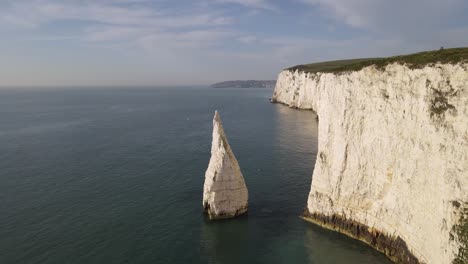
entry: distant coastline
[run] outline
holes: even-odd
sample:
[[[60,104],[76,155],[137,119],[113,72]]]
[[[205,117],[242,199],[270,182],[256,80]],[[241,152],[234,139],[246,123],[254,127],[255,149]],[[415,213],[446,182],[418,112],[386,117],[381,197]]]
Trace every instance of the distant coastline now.
[[[227,81],[216,83],[211,85],[212,88],[268,88],[272,89],[274,88],[276,84],[276,80],[237,80],[233,81]]]

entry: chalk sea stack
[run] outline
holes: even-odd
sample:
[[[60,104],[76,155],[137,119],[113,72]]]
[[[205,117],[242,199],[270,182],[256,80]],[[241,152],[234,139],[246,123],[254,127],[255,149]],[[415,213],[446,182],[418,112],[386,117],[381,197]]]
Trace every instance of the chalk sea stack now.
[[[216,110],[213,121],[213,134],[210,161],[205,176],[203,199],[203,206],[205,213],[207,213],[210,219],[219,219],[232,218],[238,216],[247,212],[248,204],[248,191],[243,176],[236,158],[233,153],[227,139],[224,131],[219,113]]]

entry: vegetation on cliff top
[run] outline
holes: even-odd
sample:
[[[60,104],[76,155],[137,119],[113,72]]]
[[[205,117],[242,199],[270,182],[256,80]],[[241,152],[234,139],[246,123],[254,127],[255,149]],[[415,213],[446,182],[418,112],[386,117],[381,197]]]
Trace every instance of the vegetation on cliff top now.
[[[295,66],[286,69],[292,71],[299,71],[315,73],[318,72],[331,73],[335,73],[360,70],[365,67],[373,65],[380,69],[382,69],[389,64],[394,63],[405,64],[411,68],[421,68],[432,63],[447,63],[454,64],[460,62],[468,62],[468,47],[458,48],[445,49],[441,48],[441,50],[421,52],[407,55],[403,55],[384,58],[372,58],[356,59],[332,61],[322,62]]]

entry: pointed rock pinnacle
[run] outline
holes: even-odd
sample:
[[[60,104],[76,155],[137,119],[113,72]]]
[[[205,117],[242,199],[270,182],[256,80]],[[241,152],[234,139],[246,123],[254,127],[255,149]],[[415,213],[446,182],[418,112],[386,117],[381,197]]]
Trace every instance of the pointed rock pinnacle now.
[[[213,122],[213,134],[210,161],[205,176],[203,199],[203,206],[210,219],[233,218],[246,212],[248,207],[248,191],[241,171],[238,163],[231,149],[225,134],[218,111],[215,111]]]

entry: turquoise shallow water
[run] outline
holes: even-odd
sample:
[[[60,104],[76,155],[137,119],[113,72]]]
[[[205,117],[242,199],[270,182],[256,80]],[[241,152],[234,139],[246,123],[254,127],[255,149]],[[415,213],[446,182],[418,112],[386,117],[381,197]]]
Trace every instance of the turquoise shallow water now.
[[[0,263],[352,263],[390,263],[385,257],[362,243],[333,232],[319,228],[298,218],[306,204],[317,147],[317,124],[313,113],[267,103],[272,91],[267,89],[214,89],[198,87],[173,88],[84,89],[42,89],[0,90]],[[204,175],[210,155],[212,117],[215,109],[219,110],[232,148],[238,159],[249,189],[249,214],[234,220],[208,222],[202,213],[202,192]]]

